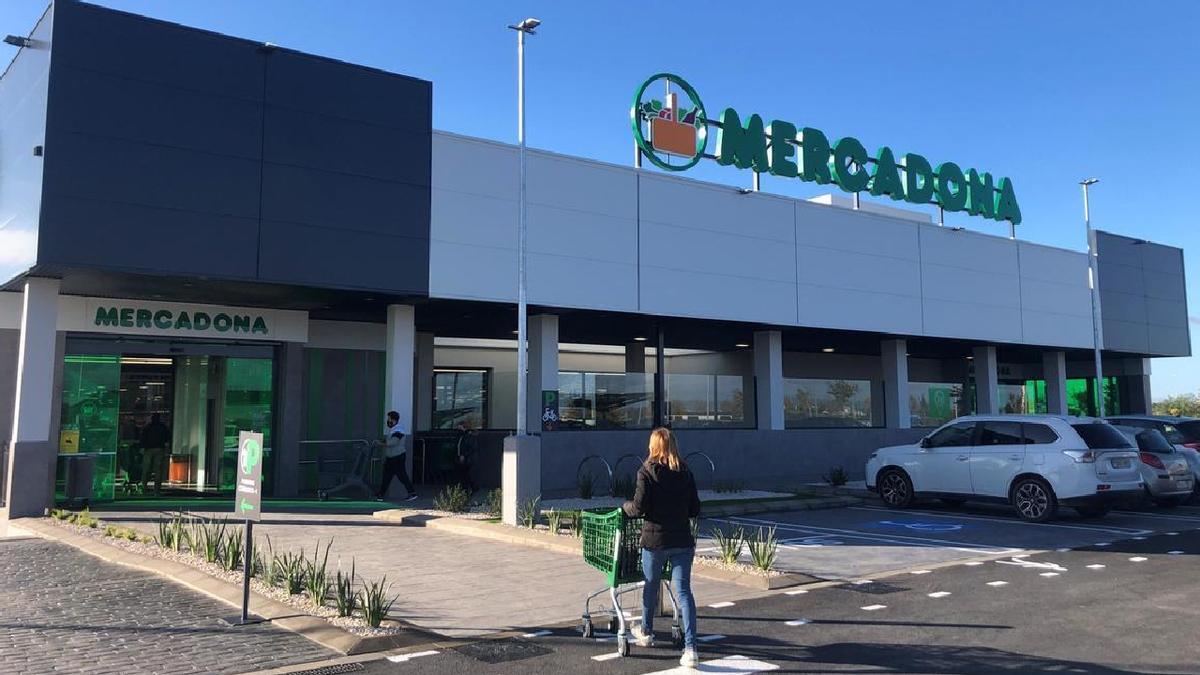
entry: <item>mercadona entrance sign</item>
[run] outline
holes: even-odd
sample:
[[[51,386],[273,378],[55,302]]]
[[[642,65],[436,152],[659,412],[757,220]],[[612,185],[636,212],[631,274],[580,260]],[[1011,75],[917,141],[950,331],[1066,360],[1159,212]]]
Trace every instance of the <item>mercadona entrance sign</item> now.
[[[760,173],[824,184],[833,183],[846,192],[862,192],[917,204],[934,204],[947,211],[962,211],[974,216],[1020,224],[1021,214],[1011,179],[1004,177],[994,180],[990,173],[962,168],[953,162],[943,162],[934,167],[924,156],[910,152],[898,158],[891,148],[882,146],[871,156],[860,141],[847,135],[833,144],[822,131],[779,119],[766,124],[757,113],[743,119],[735,109],[726,107],[717,120],[710,119],[696,91],[678,75],[661,73],[651,76],[637,90],[630,115],[638,151],[654,165],[669,171],[683,171],[694,166],[704,158]],[[708,154],[708,127],[717,128],[716,154]]]

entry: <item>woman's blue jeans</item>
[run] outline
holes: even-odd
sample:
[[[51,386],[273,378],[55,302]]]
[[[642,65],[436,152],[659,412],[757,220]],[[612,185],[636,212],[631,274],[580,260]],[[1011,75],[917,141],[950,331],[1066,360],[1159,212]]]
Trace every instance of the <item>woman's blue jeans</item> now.
[[[642,607],[642,624],[645,631],[650,634],[653,629],[653,618],[659,606],[659,589],[665,563],[670,561],[672,581],[681,616],[685,648],[696,646],[696,607],[691,588],[691,572],[695,549],[691,547],[654,550],[642,549],[642,565],[645,578]]]

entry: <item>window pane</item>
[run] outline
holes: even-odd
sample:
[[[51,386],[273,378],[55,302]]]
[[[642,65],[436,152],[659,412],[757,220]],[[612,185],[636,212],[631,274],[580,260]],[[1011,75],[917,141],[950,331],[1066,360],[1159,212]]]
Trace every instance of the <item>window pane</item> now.
[[[1040,424],[1023,424],[1023,434],[1026,443],[1033,444],[1047,444],[1052,443],[1058,440],[1058,436],[1050,427]]]
[[[785,378],[784,383],[784,402],[786,426],[795,428],[806,427],[866,427],[879,425],[872,417],[871,392],[871,381]]]
[[[1027,412],[1026,393],[1026,389],[1024,385],[1018,384],[999,384],[997,388],[1000,413],[1005,414],[1022,414]]]
[[[983,446],[1006,445],[1021,445],[1024,443],[1020,423],[1016,422],[992,421],[984,421],[982,427],[979,445]]]
[[[653,375],[640,373],[603,373],[559,372],[559,429],[627,429],[651,428],[653,420]]]
[[[961,422],[942,429],[935,433],[930,439],[929,446],[934,448],[943,447],[947,447],[968,446],[972,444],[975,424],[974,422]]]
[[[1071,426],[1081,437],[1089,449],[1101,449],[1128,448],[1132,447],[1129,441],[1118,431],[1108,424],[1098,423],[1075,424]]]
[[[936,427],[956,417],[973,413],[973,396],[963,397],[963,385],[955,383],[939,383],[909,382],[909,406],[911,418],[910,423],[912,427]]]
[[[461,423],[472,429],[487,428],[488,374],[487,370],[439,370],[434,373],[435,385],[433,419],[433,429],[454,429]]]
[[[683,428],[712,427],[741,428],[754,427],[753,391],[747,392],[743,389],[748,378],[734,375],[682,374],[666,374],[668,419],[672,426]]]

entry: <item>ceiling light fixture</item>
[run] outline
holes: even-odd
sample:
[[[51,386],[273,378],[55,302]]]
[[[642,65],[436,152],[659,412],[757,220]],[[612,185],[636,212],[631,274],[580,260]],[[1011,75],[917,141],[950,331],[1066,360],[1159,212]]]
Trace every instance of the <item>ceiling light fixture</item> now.
[[[735,347],[740,348],[747,348],[751,346],[747,343],[737,343],[736,342]]]
[[[836,349],[832,347],[825,347],[827,348],[822,348],[821,352],[828,353],[833,353]]]

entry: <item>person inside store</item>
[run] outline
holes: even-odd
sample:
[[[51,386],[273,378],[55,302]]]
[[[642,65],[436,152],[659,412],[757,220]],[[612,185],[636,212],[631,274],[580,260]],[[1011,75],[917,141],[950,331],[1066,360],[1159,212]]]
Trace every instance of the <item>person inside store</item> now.
[[[456,450],[454,461],[455,479],[457,484],[461,485],[467,492],[472,494],[476,491],[477,487],[472,480],[471,475],[476,453],[476,432],[465,423],[459,423],[457,427]]]
[[[140,443],[142,450],[142,493],[146,492],[149,483],[152,479],[155,484],[154,496],[160,496],[167,473],[167,451],[170,445],[172,436],[170,428],[162,421],[160,414],[156,413],[151,416],[150,422],[141,430]]]
[[[696,646],[696,609],[690,581],[696,544],[690,521],[699,516],[700,502],[694,477],[680,456],[676,437],[669,429],[660,427],[651,432],[648,457],[638,470],[634,498],[624,503],[622,508],[627,516],[645,518],[641,533],[642,565],[645,582],[643,589],[641,624],[631,628],[637,645],[646,647],[654,645],[653,619],[659,605],[659,590],[665,565],[669,562],[674,590],[679,606],[684,636],[684,648],[680,663],[683,667],[695,667],[699,661]]]
[[[387,492],[393,478],[398,478],[407,490],[406,502],[416,500],[418,496],[407,472],[406,461],[405,431],[399,420],[399,413],[395,411],[389,411],[386,416],[384,438],[375,441],[375,446],[383,448],[385,459],[383,466],[382,482],[376,496],[376,501],[382,501],[386,498]]]

